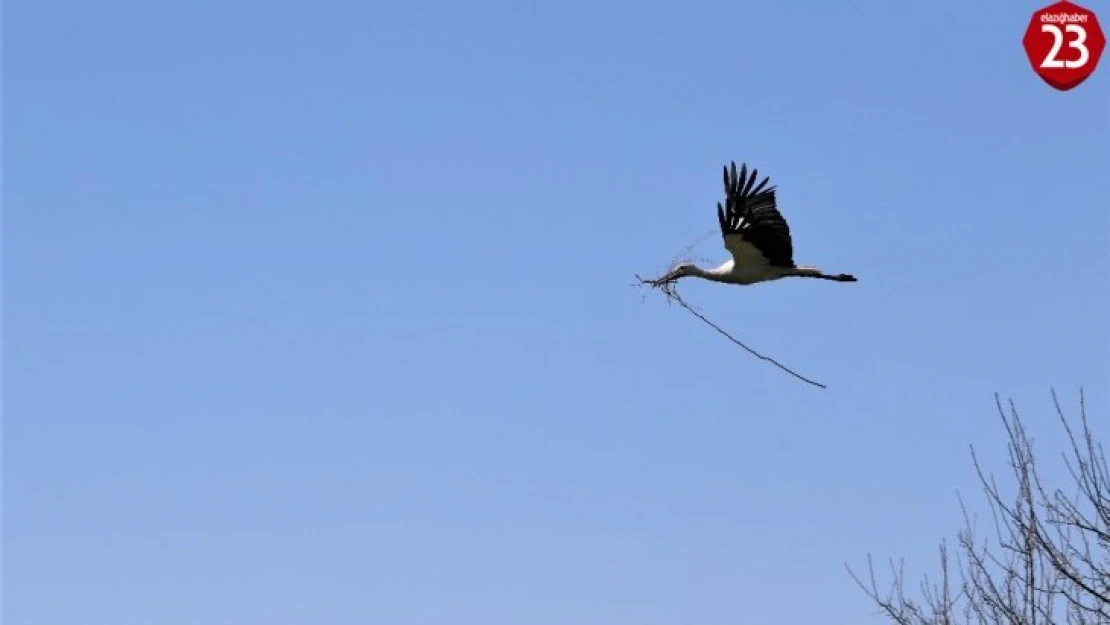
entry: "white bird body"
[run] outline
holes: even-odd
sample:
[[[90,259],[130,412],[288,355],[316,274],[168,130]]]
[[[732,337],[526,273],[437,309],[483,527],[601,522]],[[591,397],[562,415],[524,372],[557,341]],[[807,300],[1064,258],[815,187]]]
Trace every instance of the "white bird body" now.
[[[724,206],[718,201],[718,216],[725,247],[733,257],[716,268],[706,269],[690,264],[681,265],[659,279],[646,282],[658,285],[673,282],[681,278],[690,276],[727,284],[748,285],[790,277],[808,277],[843,282],[855,282],[857,278],[848,274],[827,274],[813,266],[799,266],[794,263],[792,241],[788,224],[776,208],[775,187],[766,188],[769,177],[756,185],[757,170],[752,170],[750,178],[744,163],[738,176],[734,161],[730,169],[725,166],[724,175],[726,201]]]
[[[749,285],[761,282],[771,281],[793,276],[800,277],[825,277],[819,269],[812,267],[801,266],[790,268],[765,265],[747,265],[737,267],[735,261],[731,259],[712,269],[706,269],[691,265],[684,265],[668,274],[669,281],[684,277],[691,276],[722,283],[742,285]],[[840,281],[847,281],[831,275],[828,279],[836,279]]]

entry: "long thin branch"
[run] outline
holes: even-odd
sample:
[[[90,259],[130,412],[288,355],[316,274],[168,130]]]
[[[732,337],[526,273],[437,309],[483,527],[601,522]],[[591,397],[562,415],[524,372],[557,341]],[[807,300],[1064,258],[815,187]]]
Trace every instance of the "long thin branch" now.
[[[711,321],[685,301],[678,293],[673,284],[668,284],[665,288],[661,288],[669,299],[675,301],[693,315],[731,341],[759,359],[769,362],[779,368],[798,379],[812,385],[823,389],[827,387],[823,384],[807,377],[793,370],[771,357],[761,354],[727,332]],[[635,276],[642,283],[654,284],[654,281],[644,279],[637,275]]]

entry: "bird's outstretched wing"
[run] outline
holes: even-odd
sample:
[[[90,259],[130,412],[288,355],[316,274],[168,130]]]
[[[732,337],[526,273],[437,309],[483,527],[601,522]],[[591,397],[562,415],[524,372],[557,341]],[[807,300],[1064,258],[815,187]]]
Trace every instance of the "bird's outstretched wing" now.
[[[777,209],[774,186],[767,187],[769,176],[757,184],[757,170],[753,168],[749,177],[746,164],[742,164],[739,176],[734,161],[730,167],[724,167],[725,205],[718,204],[718,214],[725,247],[732,253],[736,267],[766,265],[786,267],[794,267],[792,241],[788,224]]]

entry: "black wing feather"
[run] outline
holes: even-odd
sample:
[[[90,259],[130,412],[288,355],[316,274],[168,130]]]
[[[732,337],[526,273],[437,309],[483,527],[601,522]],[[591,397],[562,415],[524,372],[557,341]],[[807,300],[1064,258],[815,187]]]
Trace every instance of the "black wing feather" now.
[[[792,241],[788,224],[777,209],[774,186],[767,187],[770,177],[765,177],[757,186],[758,171],[754,168],[749,176],[744,162],[738,175],[735,162],[731,162],[731,168],[724,167],[724,178],[726,201],[724,207],[718,202],[718,217],[723,236],[737,235],[761,251],[771,265],[794,268]]]

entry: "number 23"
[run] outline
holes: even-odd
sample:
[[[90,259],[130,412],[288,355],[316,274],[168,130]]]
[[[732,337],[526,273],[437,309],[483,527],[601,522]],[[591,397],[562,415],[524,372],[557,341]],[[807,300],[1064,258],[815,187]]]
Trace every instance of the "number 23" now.
[[[1082,26],[1075,24],[1066,24],[1064,30],[1077,35],[1075,39],[1068,43],[1069,47],[1079,49],[1079,58],[1074,61],[1061,60],[1057,58],[1064,40],[1064,35],[1059,26],[1052,24],[1042,24],[1041,31],[1052,33],[1054,41],[1053,46],[1044,60],[1041,64],[1041,68],[1078,68],[1084,66],[1089,61],[1089,49],[1085,46],[1086,36],[1086,31]]]

